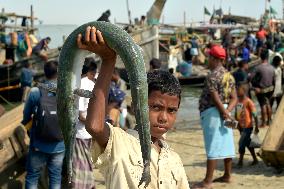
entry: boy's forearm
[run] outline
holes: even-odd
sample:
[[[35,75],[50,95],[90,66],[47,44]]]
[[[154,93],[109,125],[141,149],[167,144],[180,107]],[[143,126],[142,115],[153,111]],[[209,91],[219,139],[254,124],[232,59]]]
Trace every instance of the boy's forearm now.
[[[100,73],[96,82],[96,84],[93,90],[94,95],[95,93],[95,98],[91,98],[88,105],[87,115],[86,122],[86,128],[89,133],[94,137],[100,146],[105,147],[107,143],[109,135],[109,130],[105,126],[105,119],[106,105],[108,97],[108,92],[115,63],[116,59],[106,59],[108,60],[103,60],[103,62],[101,68]]]

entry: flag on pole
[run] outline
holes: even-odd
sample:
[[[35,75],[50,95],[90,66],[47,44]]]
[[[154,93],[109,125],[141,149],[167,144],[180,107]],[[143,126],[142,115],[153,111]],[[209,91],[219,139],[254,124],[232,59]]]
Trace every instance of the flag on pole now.
[[[277,15],[277,11],[270,6],[270,14]]]
[[[204,14],[210,16],[211,14],[207,8],[205,6],[204,8]]]

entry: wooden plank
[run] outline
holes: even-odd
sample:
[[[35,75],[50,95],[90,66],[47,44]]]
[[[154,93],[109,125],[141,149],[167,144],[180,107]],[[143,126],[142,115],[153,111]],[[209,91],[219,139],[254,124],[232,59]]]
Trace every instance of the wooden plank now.
[[[20,124],[23,118],[23,112],[24,104],[22,104],[20,105],[6,113],[2,116],[0,118],[0,134],[1,132],[0,139],[3,140],[4,140],[9,137]]]
[[[283,162],[284,156],[284,151],[262,151],[261,154],[261,156],[264,161],[264,163],[268,166],[276,167],[277,168],[284,167],[284,160]]]
[[[284,99],[282,98],[281,102],[273,119],[273,121],[268,130],[265,137],[263,142],[262,149],[264,151],[276,151],[280,149],[280,146],[282,146],[284,134]],[[284,162],[284,159],[283,160]]]

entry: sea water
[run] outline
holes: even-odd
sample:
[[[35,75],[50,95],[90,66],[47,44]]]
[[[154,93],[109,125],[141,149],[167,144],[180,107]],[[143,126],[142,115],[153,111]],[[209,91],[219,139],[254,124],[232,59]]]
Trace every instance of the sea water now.
[[[45,37],[50,37],[51,39],[51,41],[49,45],[50,48],[55,48],[60,47],[63,45],[64,37],[65,39],[79,26],[73,25],[39,25],[35,27],[39,28],[38,29],[37,37],[40,39],[47,38]]]

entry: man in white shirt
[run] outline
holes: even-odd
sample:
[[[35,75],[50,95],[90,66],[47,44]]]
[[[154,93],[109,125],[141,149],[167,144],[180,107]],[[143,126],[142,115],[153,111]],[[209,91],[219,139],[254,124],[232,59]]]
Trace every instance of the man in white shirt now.
[[[94,181],[91,156],[90,157],[90,152],[92,137],[85,129],[85,123],[86,119],[89,100],[88,98],[80,97],[79,100],[79,116],[78,121],[76,125],[77,130],[72,163],[73,165],[72,188],[89,189],[94,189],[95,185]],[[91,58],[86,58],[82,71],[81,87],[79,88],[86,90],[92,90],[95,84],[94,81],[97,67],[95,61]]]

